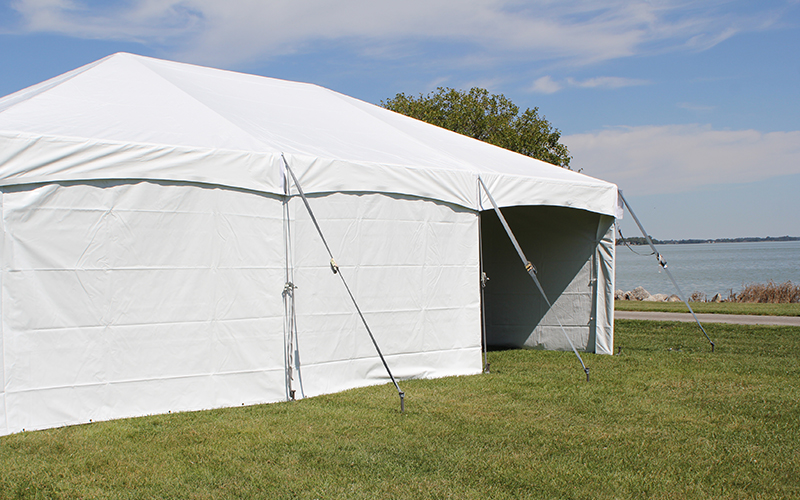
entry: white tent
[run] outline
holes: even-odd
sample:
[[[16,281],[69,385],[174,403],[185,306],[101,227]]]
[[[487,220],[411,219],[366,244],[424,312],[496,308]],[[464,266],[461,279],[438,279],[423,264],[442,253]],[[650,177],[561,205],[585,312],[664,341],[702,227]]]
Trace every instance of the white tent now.
[[[431,377],[480,373],[483,301],[489,344],[559,349],[569,348],[556,319],[561,321],[579,350],[611,354],[613,338],[613,221],[619,210],[616,186],[452,133],[320,87],[119,53],[0,99],[0,211],[2,215],[0,377],[0,434],[130,416],[287,400],[389,381],[386,373],[337,276],[293,183],[287,177],[282,157],[296,174],[396,378]],[[479,175],[505,213],[555,306],[549,312],[524,272],[477,182]],[[480,277],[482,263],[490,278],[482,300]]]

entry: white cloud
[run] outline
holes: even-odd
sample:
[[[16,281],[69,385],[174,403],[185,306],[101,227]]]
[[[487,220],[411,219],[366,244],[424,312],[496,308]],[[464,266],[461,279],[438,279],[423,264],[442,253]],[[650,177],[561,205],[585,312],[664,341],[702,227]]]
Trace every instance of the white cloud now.
[[[633,86],[647,85],[652,83],[648,80],[606,76],[596,77],[580,80],[571,77],[559,82],[548,75],[535,80],[530,90],[538,93],[551,94],[557,92],[567,87],[584,88],[611,89],[616,89]]]
[[[458,45],[463,52],[477,54],[488,53],[490,58],[535,61],[550,60],[579,64],[623,57],[654,50],[667,50],[682,47],[704,49],[741,31],[765,28],[775,17],[764,12],[753,15],[733,15],[715,2],[689,8],[683,0],[652,2],[645,0],[567,0],[556,2],[545,0],[522,2],[518,0],[409,0],[402,2],[307,0],[300,1],[226,0],[135,0],[99,3],[86,0],[16,0],[12,4],[24,21],[19,31],[59,33],[76,37],[135,41],[162,47],[171,53],[196,62],[223,62],[228,65],[316,48],[333,41],[362,48],[369,47],[373,57],[392,57],[393,50],[381,51],[381,45],[391,47],[398,43],[422,44],[435,41]]]
[[[531,88],[533,92],[548,94],[551,94],[557,92],[563,88],[562,84],[555,81],[548,75],[535,80]]]
[[[600,76],[583,80],[577,80],[573,78],[567,78],[567,82],[570,86],[582,88],[591,88],[616,89],[625,87],[645,85],[652,83],[648,80],[617,77]]]
[[[108,2],[101,6],[89,4],[80,0],[15,0],[11,5],[23,18],[23,31],[58,33],[78,38],[133,41],[152,44],[175,43],[184,38],[203,31],[204,27],[204,13],[179,0],[164,1],[154,0],[136,0],[130,3]]]
[[[450,77],[445,76],[443,77],[439,77],[435,79],[428,83],[427,87],[432,89],[435,88],[442,87],[446,86],[448,82],[450,79]]]
[[[592,133],[564,136],[563,141],[569,148],[574,158],[572,165],[576,168],[583,168],[584,173],[616,183],[622,188],[638,195],[665,193],[679,193],[693,190],[701,186],[730,183],[746,183],[778,176],[800,173],[800,131],[765,133],[753,130],[715,130],[708,126],[694,125],[675,125],[616,128]]]

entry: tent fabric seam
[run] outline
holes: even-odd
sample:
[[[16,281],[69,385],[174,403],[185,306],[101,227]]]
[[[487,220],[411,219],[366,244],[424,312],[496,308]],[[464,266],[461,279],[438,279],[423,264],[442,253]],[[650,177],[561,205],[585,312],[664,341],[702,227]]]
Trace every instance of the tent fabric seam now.
[[[244,149],[212,148],[204,148],[148,142],[120,141],[73,136],[44,134],[4,130],[0,130],[0,135],[12,139],[16,136],[36,140],[42,139],[63,142],[87,143],[110,146],[142,147],[147,148],[168,149],[184,152],[195,152],[199,150],[206,153],[244,154],[268,157],[277,157],[284,153],[279,151],[255,151]],[[328,157],[311,156],[302,154],[285,153],[289,157],[314,159],[329,162],[343,162],[362,167],[384,167],[424,171],[428,170],[474,176],[477,181],[478,176],[511,178],[525,180],[532,179],[527,176],[494,171],[482,172],[473,165],[467,170],[437,167],[426,165],[406,165],[398,163],[380,162],[375,162]],[[595,182],[549,178],[544,180],[536,179],[540,182],[571,186],[576,184],[589,187],[598,187],[602,184],[607,184],[609,188],[614,185],[603,181]],[[222,182],[214,183],[195,181],[184,181],[238,188],[238,186]],[[348,192],[338,189],[329,191],[324,190],[309,192],[305,194],[318,194],[334,192]],[[42,182],[7,183],[0,179],[0,186],[23,184],[38,184]],[[85,178],[84,181],[93,180],[104,180],[108,178]],[[268,193],[287,196],[283,193]],[[115,179],[124,180],[128,178],[122,177]],[[294,198],[300,194],[290,194]],[[174,179],[165,178],[166,182]],[[395,192],[402,195],[407,193]],[[265,192],[260,190],[252,190],[259,192]],[[359,192],[355,190],[350,192]]]
[[[137,58],[135,58],[138,65],[144,68],[149,72],[168,84],[172,87],[178,90],[208,111],[212,113],[244,134],[265,146],[266,146],[260,138],[255,136],[225,116],[203,102],[189,92],[180,87],[169,80],[152,68],[142,63],[142,61]]]
[[[157,152],[163,154],[199,153],[205,155],[219,153],[226,155],[246,155],[269,164],[271,159],[276,158],[281,153],[215,148],[200,148],[152,143],[126,142],[120,141],[91,139],[69,136],[61,136],[18,132],[0,131],[0,137],[47,142],[69,145],[87,144],[129,149],[140,148],[147,152]],[[0,179],[0,187],[10,187],[56,183],[85,183],[102,180],[125,182],[150,181],[183,184],[195,184],[220,187],[276,196],[285,196],[276,189],[272,191],[265,187],[256,187],[218,179],[209,180],[197,179],[176,179],[167,175],[139,176],[79,176],[75,178],[66,178],[57,174],[53,175],[45,175],[29,179]],[[327,162],[344,162],[359,168],[387,168],[395,171],[428,172],[439,172],[473,179],[476,183],[479,176],[494,177],[502,177],[510,181],[526,181],[561,186],[579,186],[589,188],[603,188],[598,183],[557,179],[533,179],[522,175],[491,172],[481,173],[477,170],[462,170],[420,165],[408,165],[311,157],[290,154],[289,156],[300,159],[307,158]],[[377,192],[437,201],[456,205],[472,211],[482,211],[482,199],[471,200],[471,204],[442,198],[397,190],[376,190],[368,191],[363,189],[349,190],[331,189],[316,189],[307,193],[312,196],[339,192],[346,193]],[[606,213],[595,210],[556,204],[551,206],[564,206],[570,208],[576,208],[598,213]],[[500,202],[499,206],[518,206]],[[612,189],[613,185],[609,184],[607,189]],[[292,193],[289,197],[299,196]]]

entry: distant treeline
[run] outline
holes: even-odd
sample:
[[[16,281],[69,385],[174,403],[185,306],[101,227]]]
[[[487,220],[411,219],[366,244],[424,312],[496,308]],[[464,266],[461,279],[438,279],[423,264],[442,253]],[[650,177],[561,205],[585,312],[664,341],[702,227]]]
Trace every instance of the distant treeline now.
[[[767,237],[763,238],[757,237],[726,238],[710,239],[700,239],[660,240],[649,236],[654,244],[689,244],[712,243],[765,242],[800,241],[800,237],[783,236],[779,237]],[[626,242],[631,245],[646,245],[648,241],[643,237],[628,237],[623,240],[619,238],[616,242],[617,246]]]

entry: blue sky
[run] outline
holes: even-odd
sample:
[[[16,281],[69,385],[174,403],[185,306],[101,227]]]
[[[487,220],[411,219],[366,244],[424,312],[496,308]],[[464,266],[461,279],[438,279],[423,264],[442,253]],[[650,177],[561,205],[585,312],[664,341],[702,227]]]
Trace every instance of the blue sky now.
[[[562,133],[577,170],[619,184],[650,233],[658,238],[695,238],[800,235],[800,0],[762,1],[607,0],[408,0],[404,2],[297,0],[129,0],[122,2],[87,0],[16,0],[0,2],[0,95],[6,95],[115,52],[122,51],[281,78],[315,83],[376,104],[399,93],[427,93],[441,85],[464,89],[477,85],[505,95],[521,107],[537,107]],[[629,216],[621,225],[628,236],[636,233]]]

